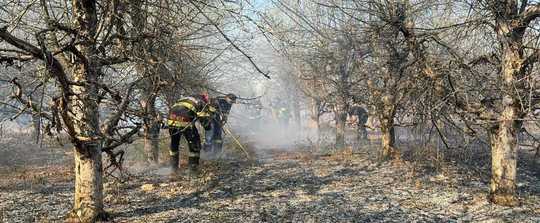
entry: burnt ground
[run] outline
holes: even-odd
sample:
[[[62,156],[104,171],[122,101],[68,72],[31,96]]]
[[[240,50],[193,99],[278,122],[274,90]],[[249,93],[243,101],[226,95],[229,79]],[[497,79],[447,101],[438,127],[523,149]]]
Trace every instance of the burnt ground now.
[[[417,154],[404,154],[403,161],[390,163],[378,163],[374,157],[373,148],[363,147],[358,150],[343,150],[321,155],[308,147],[294,150],[268,149],[258,151],[255,161],[246,161],[239,153],[230,154],[227,159],[204,161],[201,175],[194,177],[183,175],[172,181],[168,179],[167,169],[163,167],[150,167],[128,163],[130,173],[119,180],[108,176],[105,185],[106,208],[114,217],[114,222],[540,222],[540,182],[539,172],[529,153],[521,154],[519,177],[520,206],[511,208],[490,204],[487,200],[489,173],[488,156],[470,157],[474,162],[469,163],[459,159],[447,159],[437,160],[428,154],[419,159]],[[39,165],[0,167],[0,222],[60,222],[72,205],[73,189],[69,152],[63,162],[49,162]]]

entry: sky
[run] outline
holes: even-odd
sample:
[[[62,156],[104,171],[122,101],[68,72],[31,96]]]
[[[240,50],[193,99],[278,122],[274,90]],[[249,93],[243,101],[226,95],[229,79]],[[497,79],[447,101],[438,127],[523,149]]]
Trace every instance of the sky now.
[[[255,9],[261,9],[270,5],[271,4],[272,4],[270,0],[253,0],[252,3]]]

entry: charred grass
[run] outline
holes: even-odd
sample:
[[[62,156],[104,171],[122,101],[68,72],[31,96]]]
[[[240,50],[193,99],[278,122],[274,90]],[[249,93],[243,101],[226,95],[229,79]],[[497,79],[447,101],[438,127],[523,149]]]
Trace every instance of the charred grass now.
[[[171,180],[162,170],[167,168],[163,166],[140,165],[142,154],[132,154],[125,164],[129,172],[120,181],[114,178],[107,178],[105,184],[105,201],[116,222],[332,222],[466,222],[470,221],[515,222],[537,222],[540,218],[539,180],[537,171],[530,161],[529,153],[520,154],[519,191],[522,205],[513,209],[490,204],[486,199],[489,180],[489,152],[484,148],[465,148],[450,150],[430,145],[424,146],[399,144],[403,159],[392,162],[377,162],[378,143],[376,138],[362,144],[351,144],[346,148],[337,150],[329,147],[315,148],[299,144],[296,149],[278,147],[261,149],[247,139],[239,138],[242,146],[228,140],[222,157],[218,159],[203,159],[201,175],[193,176],[183,174]],[[0,212],[4,221],[59,221],[70,208],[72,196],[72,179],[70,161],[58,165],[54,164],[32,166],[24,165],[2,170],[2,192],[0,197],[8,202],[0,206]],[[137,141],[125,149],[134,153],[142,153],[141,141]],[[167,151],[167,142],[163,141],[162,150]],[[185,168],[185,158],[181,166]],[[186,157],[184,148],[182,157]]]

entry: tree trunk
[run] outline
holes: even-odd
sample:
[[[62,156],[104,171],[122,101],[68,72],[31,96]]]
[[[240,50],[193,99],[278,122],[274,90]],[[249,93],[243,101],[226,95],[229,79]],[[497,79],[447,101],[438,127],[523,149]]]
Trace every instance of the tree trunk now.
[[[39,144],[41,135],[41,118],[37,113],[33,113],[31,117],[32,125],[33,129],[32,134],[31,133],[33,139],[35,139],[36,144]]]
[[[317,127],[316,132],[317,142],[317,146],[320,148],[322,137],[321,126],[320,119],[320,115],[317,115],[315,122],[316,120],[316,129]]]
[[[157,164],[159,161],[159,134],[160,130],[159,121],[159,115],[155,107],[155,103],[159,88],[159,65],[148,61],[158,61],[159,54],[159,50],[152,50],[152,43],[143,40],[134,44],[136,51],[135,55],[139,57],[139,61],[135,68],[138,74],[144,78],[141,89],[143,95],[142,97],[141,104],[145,113],[143,119],[144,141],[144,145],[143,149],[146,156],[147,161],[152,164]],[[131,9],[131,16],[135,27],[136,32],[145,32],[148,18],[143,9],[144,0],[132,0],[130,5]],[[138,33],[134,33],[134,35],[138,35]]]
[[[102,153],[101,148],[102,140],[99,133],[99,128],[98,87],[94,84],[87,84],[87,86],[81,86],[73,87],[73,91],[76,95],[71,97],[71,104],[70,109],[73,113],[74,127],[76,135],[75,146],[75,202],[73,211],[81,222],[93,222],[99,218],[105,216],[103,208],[102,161]],[[87,83],[97,83],[98,79],[96,71],[90,66],[81,66],[74,72],[76,81],[83,81]]]
[[[399,151],[395,147],[395,131],[394,122],[395,112],[396,108],[393,102],[393,98],[390,94],[383,97],[383,104],[382,111],[379,116],[381,128],[382,138],[382,148],[381,155],[380,159],[384,161],[384,160],[397,159],[399,158]]]
[[[81,82],[86,84],[72,86],[72,90],[74,94],[69,96],[69,115],[73,116],[67,119],[73,122],[68,124],[73,126],[72,140],[75,145],[75,197],[73,213],[78,221],[85,222],[94,222],[100,218],[105,218],[103,199],[102,168],[102,152],[101,150],[102,140],[100,136],[99,113],[99,106],[98,102],[99,94],[99,66],[94,59],[97,53],[93,39],[96,33],[97,21],[96,1],[91,1],[73,0],[74,27],[78,28],[80,38],[87,40],[76,47],[87,61],[78,61],[72,74],[74,82]]]
[[[141,104],[145,113],[143,119],[144,141],[144,145],[143,149],[146,156],[147,161],[152,164],[157,164],[159,161],[159,133],[160,129],[159,122],[159,113],[155,110],[155,105],[157,90],[153,85],[153,78],[148,78],[143,84],[142,88],[143,94]],[[144,75],[150,75],[147,69],[142,68],[142,66],[136,66],[139,67],[138,72]]]
[[[506,123],[499,126],[498,128],[490,130],[490,140],[492,155],[492,174],[490,188],[490,197],[492,202],[503,205],[513,206],[517,204],[516,191],[516,166],[517,162],[516,157],[516,144],[515,146],[516,139],[511,128]]]
[[[311,105],[311,111],[310,109],[311,114],[310,117],[313,123],[315,123],[316,131],[315,135],[316,137],[317,142],[317,146],[320,146],[321,135],[320,120],[320,110],[321,102],[315,99],[313,99]]]
[[[292,108],[294,120],[295,126],[295,131],[300,131],[301,129],[302,124],[301,122],[300,103],[300,99],[298,95],[298,92],[295,92],[294,95],[294,101],[292,102],[293,108]]]
[[[523,112],[521,109],[519,90],[526,89],[523,82],[518,80],[524,77],[524,59],[522,39],[525,31],[522,27],[518,26],[510,21],[499,18],[496,28],[497,35],[502,47],[502,55],[501,68],[499,77],[502,82],[501,101],[501,107],[502,111],[498,119],[498,127],[496,132],[492,131],[492,135],[495,140],[491,141],[492,159],[492,173],[490,189],[490,195],[491,201],[497,204],[510,206],[514,206],[518,204],[516,192],[517,159],[518,153],[517,133],[521,126],[521,122],[519,119],[523,117]]]
[[[144,128],[144,150],[147,157],[147,161],[152,164],[158,164],[159,162],[159,141],[160,125],[157,119],[155,118],[147,118],[149,119],[145,119]]]
[[[502,112],[499,117],[498,131],[493,133],[494,139],[491,143],[492,157],[492,173],[490,189],[490,195],[492,202],[502,205],[513,206],[518,205],[518,200],[516,194],[517,152],[518,147],[517,140],[517,133],[520,126],[520,104],[518,96],[516,94],[516,81],[523,63],[523,56],[519,46],[519,41],[506,39],[506,41],[503,45],[503,57],[501,73],[501,78],[503,79]]]
[[[340,149],[345,147],[345,126],[347,117],[347,113],[341,109],[337,109],[335,112],[336,126],[336,145],[335,143],[336,148]]]
[[[73,87],[73,91],[76,95],[71,97],[71,102],[70,109],[73,113],[73,124],[75,131],[75,181],[75,200],[73,212],[81,222],[93,222],[105,214],[103,207],[102,162],[102,152],[101,150],[102,140],[99,133],[99,129],[98,88],[95,84],[87,84],[87,86],[79,86]],[[80,66],[74,71],[75,81],[83,81],[87,83],[98,83],[97,71],[91,66]]]
[[[76,220],[83,222],[94,222],[104,214],[103,197],[102,170],[101,148],[100,144],[92,144],[88,143],[84,148],[76,148],[74,154],[75,152],[75,199],[73,212],[76,216]],[[84,154],[79,151],[85,151]]]
[[[381,117],[381,121],[382,143],[382,148],[381,159],[384,160],[388,160],[393,158],[397,158],[399,157],[399,153],[395,147],[395,130],[394,125],[393,118],[387,117]]]

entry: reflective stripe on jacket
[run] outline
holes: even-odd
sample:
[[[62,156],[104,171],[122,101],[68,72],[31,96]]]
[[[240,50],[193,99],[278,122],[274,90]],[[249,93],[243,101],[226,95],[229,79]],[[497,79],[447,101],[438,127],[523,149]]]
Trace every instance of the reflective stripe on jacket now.
[[[209,107],[201,101],[194,97],[184,97],[172,106],[169,115],[167,123],[169,126],[178,127],[184,127],[188,126],[193,125],[194,120],[199,119],[204,122],[204,119],[210,118],[213,109]]]
[[[170,120],[167,120],[167,125],[171,127],[186,127],[191,125],[194,123],[190,122],[182,121],[172,120],[168,119]]]
[[[196,113],[197,113],[197,110],[194,104],[187,101],[181,101],[176,103],[172,106],[174,107],[181,106],[186,108]]]

